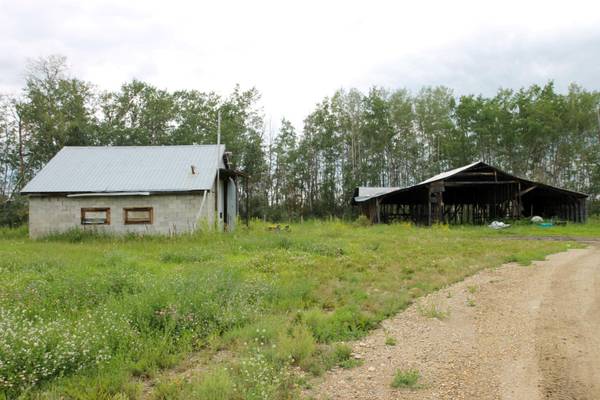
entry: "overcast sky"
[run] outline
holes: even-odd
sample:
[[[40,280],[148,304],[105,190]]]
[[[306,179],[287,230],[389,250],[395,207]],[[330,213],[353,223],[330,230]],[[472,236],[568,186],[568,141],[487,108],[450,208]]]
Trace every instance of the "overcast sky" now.
[[[473,93],[493,94],[499,87],[515,88],[554,79],[559,89],[564,90],[571,81],[590,89],[600,89],[600,1],[564,1],[368,1],[189,1],[166,0],[154,1],[52,1],[0,0],[0,93],[17,92],[23,85],[23,73],[27,59],[54,54],[66,55],[73,74],[104,89],[116,89],[124,82],[137,78],[162,88],[212,90],[226,94],[238,83],[245,87],[255,86],[261,93],[265,115],[275,124],[284,115],[298,127],[317,102],[337,89],[355,87],[365,90],[374,85],[415,90],[425,85],[445,85],[454,89],[456,94]]]

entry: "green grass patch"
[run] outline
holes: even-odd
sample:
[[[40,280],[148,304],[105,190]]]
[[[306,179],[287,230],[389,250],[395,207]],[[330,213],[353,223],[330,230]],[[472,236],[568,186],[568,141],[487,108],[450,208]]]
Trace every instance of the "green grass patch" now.
[[[419,371],[415,370],[397,370],[393,378],[391,385],[394,388],[416,388],[418,384],[419,380],[421,376]]]
[[[207,232],[175,237],[108,236],[75,231],[34,241],[28,239],[26,228],[0,230],[0,397],[93,399],[98,398],[141,398],[141,383],[151,378],[160,382],[151,392],[160,398],[202,398],[204,392],[216,396],[270,399],[294,397],[296,384],[293,371],[299,369],[316,376],[335,366],[351,367],[361,362],[353,358],[349,347],[338,342],[362,338],[382,321],[411,304],[416,298],[463,279],[483,268],[498,266],[511,257],[524,264],[574,245],[566,242],[506,240],[504,234],[481,227],[449,227],[417,228],[405,224],[372,226],[334,221],[293,224],[289,232],[268,232],[266,224],[255,222],[230,234]],[[220,373],[212,364],[194,380],[178,386],[164,370],[176,367],[192,354],[210,355],[221,351],[227,355]]]

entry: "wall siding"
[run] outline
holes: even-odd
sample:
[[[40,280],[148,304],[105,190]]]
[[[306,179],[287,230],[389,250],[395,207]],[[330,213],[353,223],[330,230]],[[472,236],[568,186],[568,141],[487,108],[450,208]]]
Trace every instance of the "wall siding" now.
[[[29,196],[29,227],[30,237],[37,238],[53,233],[60,233],[76,228],[101,232],[122,234],[129,233],[158,234],[175,234],[193,231],[205,224],[210,227],[214,222],[214,212],[215,202],[214,195],[212,191],[207,193],[202,213],[198,219],[203,197],[203,193],[193,194],[134,196],[88,197],[69,198],[65,196]],[[111,209],[111,225],[81,225],[81,208],[94,208],[96,207],[107,207]],[[124,208],[130,207],[153,207],[154,219],[153,224],[144,224],[124,225]]]

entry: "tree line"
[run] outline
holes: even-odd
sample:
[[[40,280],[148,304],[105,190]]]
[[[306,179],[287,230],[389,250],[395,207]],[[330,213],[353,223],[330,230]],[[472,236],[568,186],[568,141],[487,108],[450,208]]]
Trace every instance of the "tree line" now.
[[[277,132],[267,132],[258,91],[237,86],[227,96],[194,90],[166,91],[137,80],[125,83],[117,91],[104,91],[70,74],[64,57],[53,56],[33,61],[29,64],[21,94],[0,96],[0,224],[18,225],[26,219],[26,200],[17,194],[27,181],[64,146],[87,145],[155,145],[216,143],[217,113],[222,113],[222,141],[233,154],[234,167],[247,173],[241,184],[241,214],[276,220],[296,219],[303,217],[352,216],[350,201],[355,186],[408,186],[440,172],[479,160],[487,162],[516,175],[592,194],[600,195],[600,93],[572,84],[566,93],[559,93],[552,82],[516,90],[500,89],[493,98],[477,95],[456,96],[451,89],[444,87],[425,87],[414,94],[405,89],[389,90],[375,86],[365,93],[355,89],[340,90],[318,103],[306,118],[300,132],[287,120],[283,119]]]

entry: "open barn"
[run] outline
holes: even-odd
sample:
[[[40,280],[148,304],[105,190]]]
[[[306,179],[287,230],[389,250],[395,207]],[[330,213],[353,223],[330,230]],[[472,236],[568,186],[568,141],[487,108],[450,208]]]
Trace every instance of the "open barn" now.
[[[374,223],[383,222],[407,221],[419,224],[447,223],[452,224],[483,224],[494,220],[528,218],[538,216],[559,221],[583,222],[587,219],[586,204],[586,194],[520,178],[480,161],[436,175],[415,185],[403,188],[379,187],[360,187],[355,189],[352,202]]]

